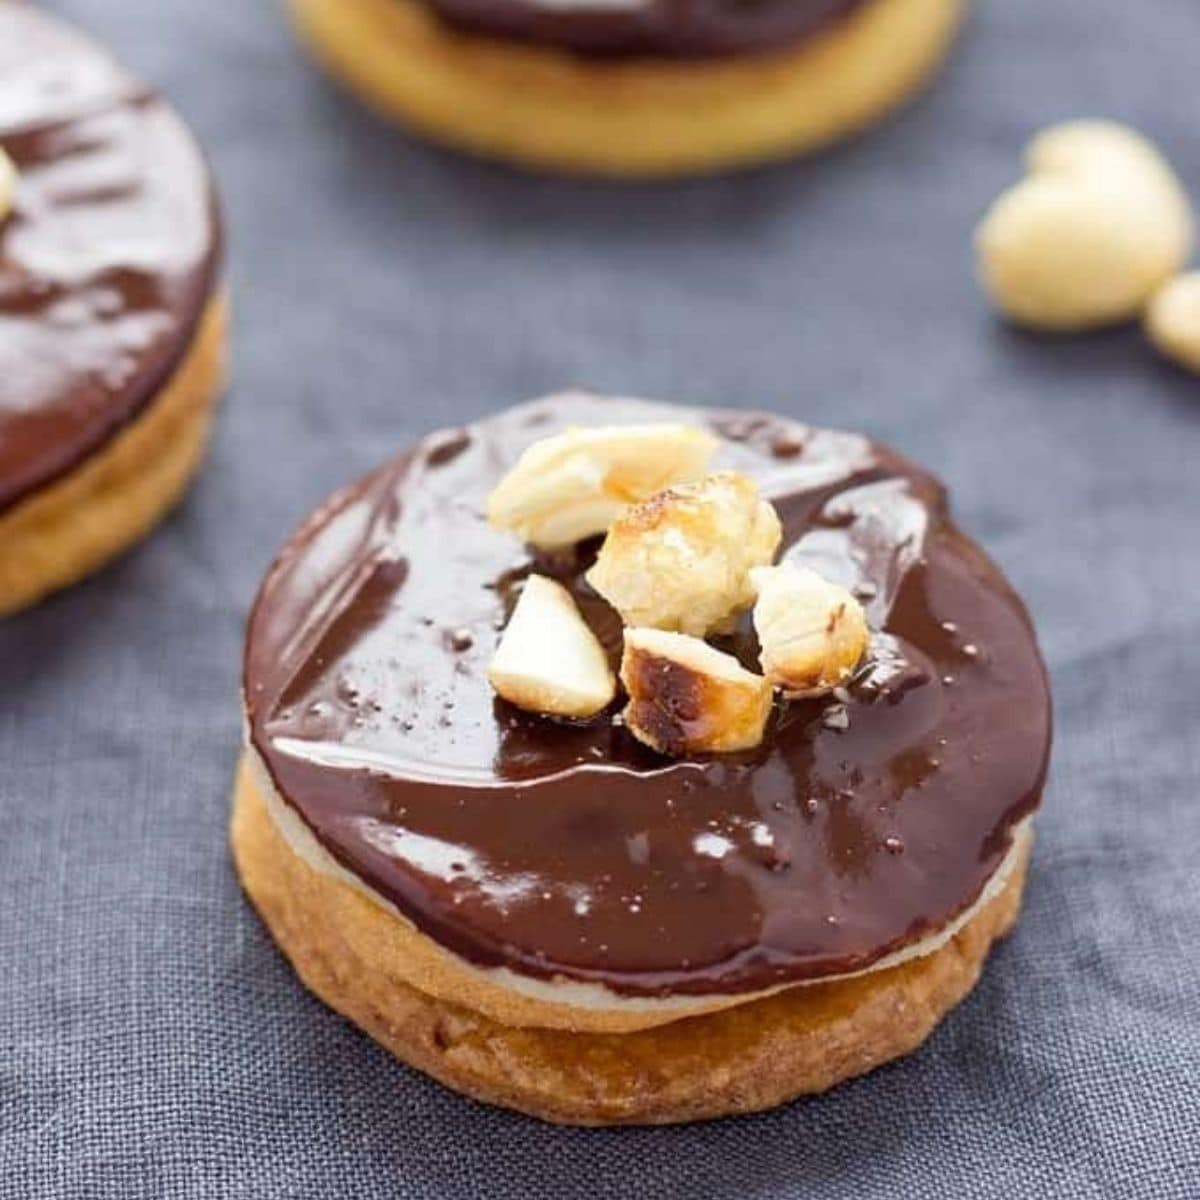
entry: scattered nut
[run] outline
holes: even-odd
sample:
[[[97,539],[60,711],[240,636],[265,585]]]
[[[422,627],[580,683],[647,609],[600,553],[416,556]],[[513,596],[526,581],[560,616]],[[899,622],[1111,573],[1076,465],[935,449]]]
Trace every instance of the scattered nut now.
[[[754,593],[749,580],[749,569],[771,562],[781,539],[780,521],[772,505],[759,497],[756,483],[737,472],[720,472],[693,484],[670,488],[629,509],[614,522],[587,579],[590,584],[619,611],[626,624],[672,630],[700,637],[718,628],[753,602]]]
[[[752,617],[761,647],[760,662],[768,680],[790,697],[807,697],[827,694],[851,676],[860,662],[868,646],[869,632],[863,608],[850,591],[821,577],[816,572],[787,563],[773,567],[759,567],[751,572],[751,581],[758,594]]]
[[[1017,322],[1051,330],[1077,330],[1136,318],[1156,289],[1184,266],[1192,244],[1193,222],[1187,198],[1174,172],[1155,147],[1132,129],[1106,121],[1074,121],[1048,128],[1032,141],[1027,149],[1028,177],[998,197],[977,230],[976,243],[983,283],[999,307]]]
[[[560,548],[605,531],[627,506],[645,499],[669,485],[699,479],[719,444],[716,437],[704,430],[680,424],[661,423],[572,429],[531,444],[487,499],[487,517],[494,528],[514,532],[526,542],[545,549]]]
[[[17,173],[14,163],[1,146],[0,148],[0,223],[4,220],[10,212],[17,181]]]
[[[1154,345],[1164,354],[1182,366],[1200,373],[1200,271],[1194,271],[1175,278],[1154,296],[1146,313],[1146,331]]]
[[[697,637],[654,629],[627,628],[620,676],[631,699],[624,713],[626,727],[643,743],[661,753],[675,757],[698,753],[739,751],[759,745],[772,702],[772,689],[765,679],[743,668],[736,658],[719,651]]]
[[[615,682],[604,649],[585,622],[569,592],[560,584],[541,575],[529,576],[490,665],[487,676],[495,690],[508,701],[525,710],[541,714],[585,719],[603,710],[615,696]]]

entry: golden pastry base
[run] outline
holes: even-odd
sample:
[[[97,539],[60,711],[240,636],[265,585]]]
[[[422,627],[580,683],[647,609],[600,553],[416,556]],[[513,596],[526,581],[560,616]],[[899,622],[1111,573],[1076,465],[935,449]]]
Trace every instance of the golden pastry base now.
[[[222,296],[210,300],[184,360],[147,408],[109,442],[65,476],[0,513],[0,616],[11,613],[96,571],[149,532],[179,498],[202,460],[214,409],[224,384],[226,304]]]
[[[396,1056],[468,1096],[555,1122],[585,1125],[672,1123],[767,1109],[804,1093],[818,1092],[914,1050],[976,983],[992,942],[1009,931],[1019,911],[1031,841],[1025,836],[1007,886],[937,951],[894,967],[835,982],[793,988],[730,1008],[630,1033],[591,1033],[503,1024],[474,1010],[432,997],[388,968],[386,952],[364,957],[361,949],[403,937],[401,919],[345,881],[309,865],[281,833],[250,770],[243,763],[235,786],[231,835],[235,861],[243,885],[279,945],[307,987]]]
[[[913,93],[942,60],[962,17],[965,0],[870,0],[862,9],[790,50],[715,60],[591,59],[551,48],[461,33],[440,22],[420,0],[290,0],[298,30],[321,62],[371,106],[435,140],[487,157],[569,173],[621,177],[649,177],[711,172],[784,157],[821,146],[870,125]]]

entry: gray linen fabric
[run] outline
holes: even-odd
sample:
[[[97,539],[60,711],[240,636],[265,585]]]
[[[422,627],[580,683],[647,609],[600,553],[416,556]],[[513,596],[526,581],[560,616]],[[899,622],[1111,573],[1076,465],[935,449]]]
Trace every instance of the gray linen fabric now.
[[[1195,0],[986,0],[938,86],[887,129],[815,161],[717,181],[629,189],[528,178],[427,149],[377,123],[328,87],[296,52],[275,6],[243,0],[63,0],[50,6],[88,25],[173,95],[208,145],[225,188],[237,315],[236,374],[206,471],[185,506],[146,544],[92,582],[0,626],[0,1190],[2,1198],[377,1197],[1150,1197],[1200,1197],[1200,608],[1200,384],[1158,362],[1133,331],[1067,341],[1019,336],[994,322],[970,278],[969,231],[985,203],[1014,175],[1023,138],[1041,122],[1099,112],[1131,120],[1162,142],[1200,195],[1196,124],[1200,9]],[[238,661],[243,615],[265,565],[292,524],[328,491],[427,429],[570,383],[703,403],[758,405],[879,435],[938,470],[951,485],[961,520],[1004,564],[1037,616],[1056,691],[1059,736],[1022,926],[995,955],[978,990],[916,1056],[828,1094],[760,1117],[662,1130],[566,1131],[468,1103],[392,1060],[304,992],[241,896],[226,853],[226,798],[239,738]]]

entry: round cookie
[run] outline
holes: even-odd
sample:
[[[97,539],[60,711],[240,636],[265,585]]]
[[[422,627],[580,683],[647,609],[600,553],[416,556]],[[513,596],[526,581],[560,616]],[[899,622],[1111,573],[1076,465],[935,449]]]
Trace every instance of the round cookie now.
[[[975,985],[993,941],[1009,933],[1019,913],[1032,837],[1020,836],[1007,884],[938,950],[902,965],[841,981],[796,987],[728,1009],[624,1034],[589,1033],[500,1023],[470,1008],[431,996],[407,981],[410,972],[388,952],[395,941],[394,919],[349,885],[313,868],[283,839],[251,774],[243,765],[235,788],[231,843],[241,881],[279,946],[310,990],[396,1056],[467,1096],[559,1123],[585,1125],[674,1123],[751,1112],[826,1089],[915,1050]]]
[[[244,680],[248,743],[236,791],[233,842],[241,879],[279,942],[311,987],[400,1055],[466,1092],[554,1119],[583,1122],[678,1120],[757,1108],[837,1082],[913,1047],[972,985],[991,941],[1013,920],[1049,750],[1049,696],[1026,611],[993,564],[952,524],[940,484],[920,468],[867,438],[813,429],[774,416],[685,409],[570,394],[510,410],[468,428],[437,433],[330,499],[292,537],[266,578],[249,621]],[[614,662],[623,640],[620,619],[584,580],[596,542],[533,557],[482,519],[485,498],[529,444],[570,427],[671,421],[706,427],[719,446],[716,463],[754,478],[782,521],[784,562],[818,567],[859,594],[874,634],[866,663],[835,695],[779,703],[760,746],[735,753],[666,759],[638,743],[613,706],[588,721],[560,724],[516,709],[489,690],[485,666],[530,569],[559,579]],[[719,644],[751,667],[759,650],[747,615]],[[462,1048],[448,1029],[475,1029]]]
[[[785,18],[751,25],[745,7],[734,7],[714,31],[704,31],[686,5],[645,0],[644,10],[667,9],[660,24],[629,16],[634,30],[607,36],[589,53],[590,34],[579,47],[578,26],[591,30],[584,17],[557,9],[554,18],[506,23],[480,16],[489,6],[458,0],[291,0],[297,26],[318,59],[373,107],[435,140],[488,157],[569,173],[621,177],[655,177],[710,172],[777,159],[816,148],[863,129],[910,96],[941,62],[961,20],[965,0],[772,0]],[[495,9],[539,7],[524,0],[503,0]],[[802,20],[812,7],[820,12],[818,22]],[[549,20],[544,37],[534,33]]]
[[[224,377],[225,305],[217,288],[220,230],[209,171],[190,133],[169,107],[86,37],[30,6],[0,3],[0,148],[15,167],[11,197],[0,217],[0,614],[12,612],[92,572],[144,535],[176,501],[199,464]]]

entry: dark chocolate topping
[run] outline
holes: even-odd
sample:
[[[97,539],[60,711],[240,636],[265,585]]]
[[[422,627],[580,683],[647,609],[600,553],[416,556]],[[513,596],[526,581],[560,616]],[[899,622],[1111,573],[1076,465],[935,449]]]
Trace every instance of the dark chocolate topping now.
[[[1048,756],[1050,711],[1044,670],[1026,612],[995,566],[951,523],[940,484],[906,460],[860,436],[810,429],[780,418],[611,401],[575,394],[517,408],[462,431],[438,433],[333,498],[289,542],[264,582],[249,625],[245,678],[250,735],[280,793],[333,855],[441,943],[477,963],[601,983],[634,994],[739,991],[861,968],[943,926],[974,902],[1008,850],[1014,825],[1038,804]],[[784,520],[783,555],[858,590],[877,634],[869,665],[841,697],[779,705],[763,745],[751,753],[673,762],[642,747],[608,714],[582,725],[561,724],[519,711],[493,695],[484,673],[529,557],[513,539],[490,530],[481,515],[487,493],[530,443],[567,425],[646,421],[708,423],[727,439],[714,463],[755,476]],[[581,579],[595,544],[536,565],[570,585],[590,623],[618,658],[621,622]],[[757,653],[748,617],[737,635],[721,643],[754,668]]]
[[[545,0],[426,0],[443,18],[465,30],[531,42],[555,45],[587,54],[638,55],[673,57],[721,56],[783,48],[800,42],[863,5],[867,0],[576,0],[567,4]]]
[[[102,446],[149,402],[181,358],[212,289],[220,235],[207,168],[190,134],[164,102],[122,70],[94,43],[56,20],[22,3],[0,3],[0,143],[19,171],[13,210],[0,221],[0,510],[60,477]]]

